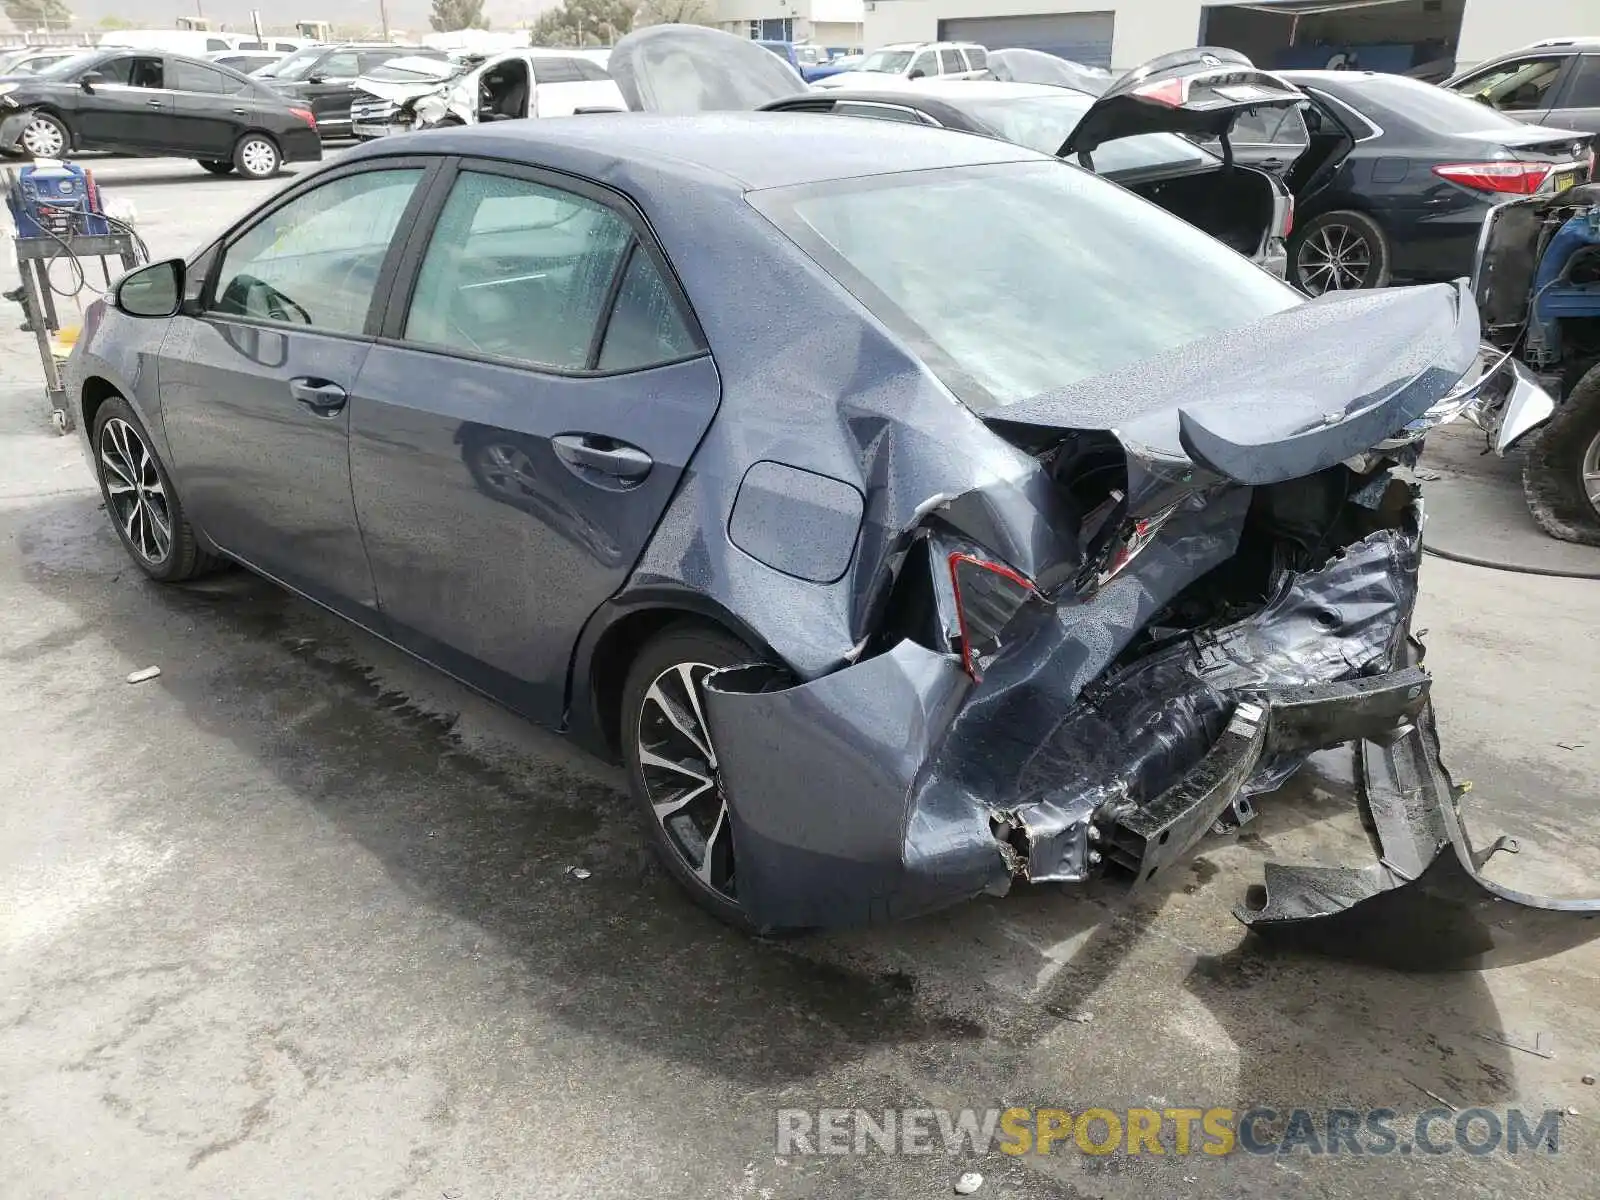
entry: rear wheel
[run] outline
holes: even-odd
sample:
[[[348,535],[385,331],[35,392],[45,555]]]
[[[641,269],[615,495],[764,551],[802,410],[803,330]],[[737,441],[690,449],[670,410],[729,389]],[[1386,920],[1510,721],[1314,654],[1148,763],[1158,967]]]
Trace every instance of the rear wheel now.
[[[97,478],[107,512],[127,553],[147,576],[160,582],[181,582],[217,567],[217,559],[201,549],[168,474],[137,415],[120,396],[106,400],[96,412],[91,437]]]
[[[1553,417],[1535,434],[1523,466],[1523,485],[1532,513],[1541,528],[1557,539],[1600,547],[1600,367],[1594,367],[1576,385],[1558,407]]]
[[[19,139],[21,147],[34,158],[59,158],[70,149],[71,139],[67,128],[60,120],[48,113],[37,112],[24,129]]]
[[[1292,280],[1305,292],[1315,296],[1326,292],[1368,289],[1385,286],[1389,281],[1391,259],[1389,245],[1381,228],[1365,214],[1351,210],[1342,210],[1318,215],[1296,230],[1291,238],[1289,253]]]
[[[752,927],[737,897],[733,829],[698,688],[701,681],[714,670],[752,661],[758,657],[734,637],[715,629],[680,625],[663,632],[645,646],[631,668],[622,697],[621,727],[624,759],[632,795],[643,811],[655,851],[667,869],[701,906],[723,920],[746,931]]]
[[[281,156],[275,142],[265,134],[253,133],[242,137],[235,148],[233,163],[241,175],[253,179],[266,179],[276,175],[281,168]]]
[[[230,161],[216,160],[197,160],[202,167],[209,172],[216,175],[225,175],[231,173],[235,168],[234,163]]]

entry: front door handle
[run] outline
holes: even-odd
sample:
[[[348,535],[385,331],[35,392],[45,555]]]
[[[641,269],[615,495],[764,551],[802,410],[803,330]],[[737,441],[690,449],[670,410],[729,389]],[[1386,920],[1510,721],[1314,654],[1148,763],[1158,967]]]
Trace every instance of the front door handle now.
[[[593,434],[562,434],[551,439],[557,457],[581,478],[601,486],[614,486],[617,480],[625,486],[632,486],[643,480],[653,467],[653,460],[644,451],[610,437]]]
[[[154,99],[146,101],[147,107],[158,108],[164,107],[164,101],[159,99]]]
[[[348,398],[346,390],[339,385],[327,380],[310,377],[297,377],[289,381],[289,390],[294,399],[320,416],[334,416],[342,410]]]

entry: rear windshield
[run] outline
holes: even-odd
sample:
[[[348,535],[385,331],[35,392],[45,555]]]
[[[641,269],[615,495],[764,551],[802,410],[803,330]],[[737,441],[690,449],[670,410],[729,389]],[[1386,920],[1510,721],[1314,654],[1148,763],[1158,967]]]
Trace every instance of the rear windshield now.
[[[749,199],[884,323],[903,337],[958,396],[980,412],[999,408],[1249,323],[1303,301],[1292,289],[1201,231],[1107,181],[1066,163],[1037,161],[894,174],[752,193]]]
[[[979,99],[944,97],[1009,141],[1049,154],[1056,154],[1067,137],[1096,100],[1087,94],[1063,90],[1059,95]],[[1195,167],[1219,161],[1213,155],[1176,134],[1156,133],[1123,138],[1105,144],[1093,151],[1092,160],[1097,171],[1112,173],[1161,167]]]
[[[1527,128],[1522,123],[1484,104],[1439,87],[1398,76],[1380,74],[1361,78],[1358,85],[1346,87],[1318,83],[1338,98],[1344,99],[1360,111],[1367,112],[1373,104],[1422,130],[1444,134]],[[1384,113],[1374,111],[1371,116],[1382,125]]]

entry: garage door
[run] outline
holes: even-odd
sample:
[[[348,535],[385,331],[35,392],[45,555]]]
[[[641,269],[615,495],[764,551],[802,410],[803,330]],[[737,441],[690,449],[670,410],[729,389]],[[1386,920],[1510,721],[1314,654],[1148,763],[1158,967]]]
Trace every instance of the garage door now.
[[[1040,50],[1089,65],[1110,67],[1114,18],[1112,11],[1050,15],[947,19],[939,21],[938,32],[941,40],[972,41],[991,49],[1024,48]]]

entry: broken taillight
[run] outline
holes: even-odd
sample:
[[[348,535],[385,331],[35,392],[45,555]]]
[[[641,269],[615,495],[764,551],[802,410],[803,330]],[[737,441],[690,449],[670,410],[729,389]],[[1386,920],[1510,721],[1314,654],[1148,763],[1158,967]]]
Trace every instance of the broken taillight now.
[[[1001,647],[1001,635],[1021,607],[1039,594],[1034,584],[1024,576],[1008,567],[958,551],[947,556],[955,600],[964,670],[976,681]]]
[[[1432,168],[1433,173],[1443,178],[1478,191],[1517,195],[1533,195],[1543,185],[1553,169],[1552,164],[1501,160],[1496,161],[1439,165]]]
[[[1147,84],[1133,89],[1131,94],[1141,99],[1158,103],[1171,107],[1182,107],[1186,100],[1188,79],[1180,77]]]

